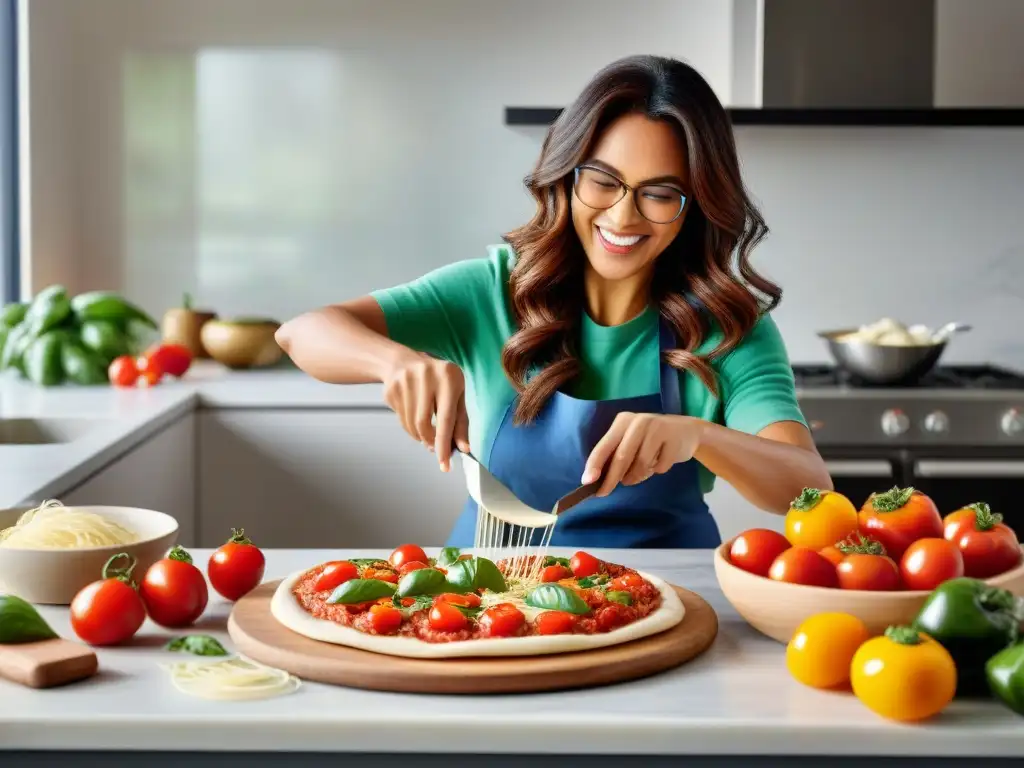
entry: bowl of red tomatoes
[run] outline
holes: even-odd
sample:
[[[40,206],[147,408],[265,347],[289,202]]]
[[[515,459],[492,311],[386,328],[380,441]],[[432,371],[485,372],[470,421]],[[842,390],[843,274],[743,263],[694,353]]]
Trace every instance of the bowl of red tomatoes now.
[[[1024,552],[1015,533],[989,505],[982,501],[942,515],[930,497],[914,488],[895,488],[872,494],[859,508],[836,491],[806,489],[793,501],[786,515],[783,532],[764,528],[750,529],[723,543],[715,552],[714,565],[720,589],[741,617],[761,633],[787,644],[798,626],[809,617],[825,611],[848,613],[862,619],[872,633],[880,634],[890,625],[908,624],[914,618],[931,591],[950,578],[973,577],[1024,596]]]

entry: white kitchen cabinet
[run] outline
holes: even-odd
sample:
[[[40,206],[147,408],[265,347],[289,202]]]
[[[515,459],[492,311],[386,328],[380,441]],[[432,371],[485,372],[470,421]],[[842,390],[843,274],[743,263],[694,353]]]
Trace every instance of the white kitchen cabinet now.
[[[65,505],[104,505],[127,506],[158,510],[174,517],[179,523],[179,544],[188,547],[196,547],[196,483],[195,460],[196,440],[195,417],[190,414],[160,431],[77,486],[58,496]]]
[[[442,544],[466,500],[465,482],[457,458],[449,474],[440,472],[435,457],[402,430],[394,414],[386,410],[227,409],[202,411],[199,415],[199,539],[202,546],[217,546],[228,538],[232,527],[243,527],[256,544],[271,547],[391,548],[407,541],[433,547]]]

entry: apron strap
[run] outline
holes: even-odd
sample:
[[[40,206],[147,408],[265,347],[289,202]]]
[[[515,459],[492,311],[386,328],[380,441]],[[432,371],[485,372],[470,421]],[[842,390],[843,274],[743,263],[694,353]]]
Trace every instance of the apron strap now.
[[[663,360],[662,355],[668,350],[676,346],[674,333],[665,320],[660,320],[659,327],[660,353],[659,352],[662,407],[663,413],[670,415],[683,415],[680,389],[680,372]]]

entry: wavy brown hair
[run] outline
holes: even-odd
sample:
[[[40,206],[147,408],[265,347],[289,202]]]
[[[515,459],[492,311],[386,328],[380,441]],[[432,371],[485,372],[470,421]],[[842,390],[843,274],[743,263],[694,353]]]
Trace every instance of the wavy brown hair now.
[[[676,369],[694,372],[716,396],[719,389],[709,361],[732,350],[757,322],[762,313],[777,306],[782,290],[751,267],[749,255],[769,230],[743,186],[730,118],[709,85],[697,71],[681,61],[657,56],[633,56],[616,61],[601,70],[548,130],[537,166],[524,182],[538,206],[530,222],[504,236],[518,257],[509,282],[510,301],[517,329],[502,351],[502,367],[520,395],[513,421],[518,424],[532,422],[552,395],[579,375],[578,343],[584,298],[583,273],[586,258],[572,223],[570,207],[575,166],[585,161],[602,131],[613,121],[629,112],[672,123],[685,147],[690,180],[688,210],[679,236],[656,258],[650,297],[674,332],[680,346],[665,353],[667,362]],[[712,321],[722,330],[723,340],[708,355],[695,354],[711,330]]]

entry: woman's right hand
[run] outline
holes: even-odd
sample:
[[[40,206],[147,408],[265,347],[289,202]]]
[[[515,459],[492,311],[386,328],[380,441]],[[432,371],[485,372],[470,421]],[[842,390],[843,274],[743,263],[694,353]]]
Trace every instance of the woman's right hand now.
[[[392,367],[383,381],[385,402],[398,416],[403,428],[415,439],[421,442],[437,455],[442,471],[449,471],[453,444],[463,451],[469,452],[468,419],[464,397],[465,384],[461,369],[453,364],[411,350],[409,355],[405,356]]]

